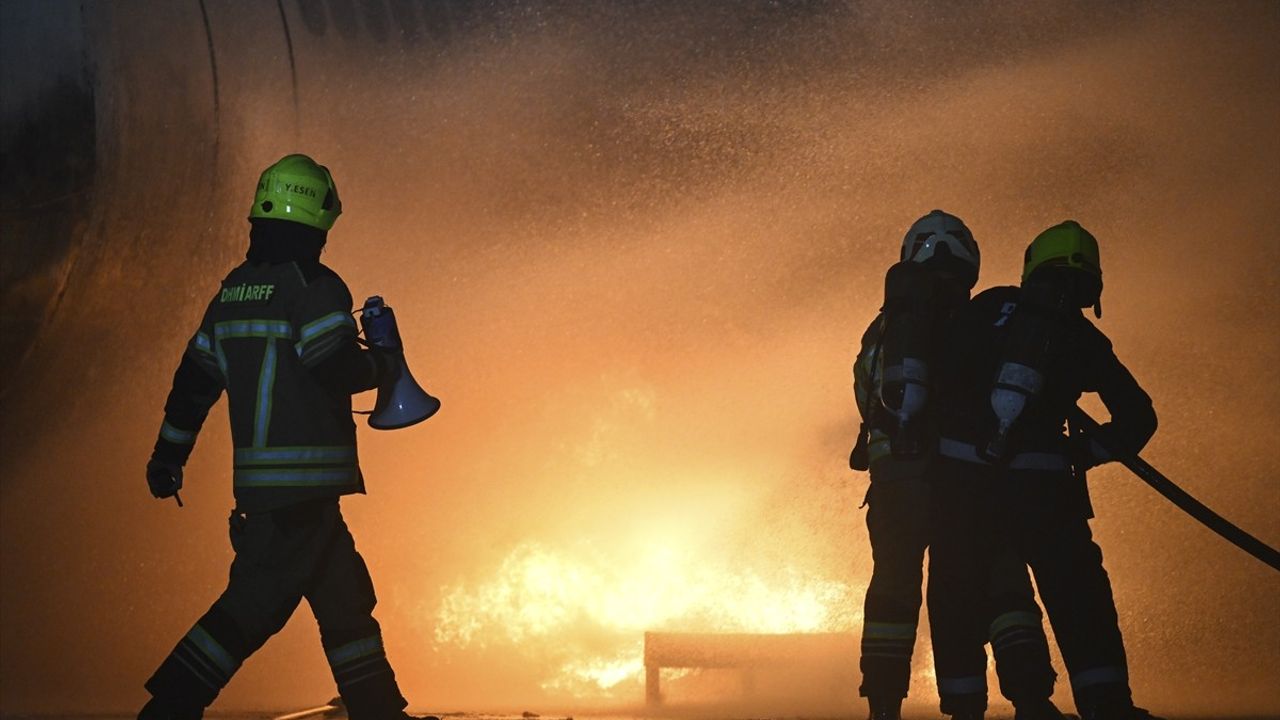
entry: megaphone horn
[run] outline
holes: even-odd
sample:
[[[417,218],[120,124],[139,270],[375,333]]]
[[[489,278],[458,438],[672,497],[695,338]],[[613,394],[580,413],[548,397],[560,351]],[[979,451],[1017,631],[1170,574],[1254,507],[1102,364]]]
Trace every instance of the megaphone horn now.
[[[403,348],[393,311],[385,305],[381,296],[373,296],[367,299],[362,309],[361,322],[366,338],[370,345],[399,353],[395,359],[395,368],[379,387],[374,409],[368,420],[368,424],[375,429],[388,430],[408,427],[428,419],[438,411],[441,404],[439,400],[426,392],[413,377],[403,356]]]

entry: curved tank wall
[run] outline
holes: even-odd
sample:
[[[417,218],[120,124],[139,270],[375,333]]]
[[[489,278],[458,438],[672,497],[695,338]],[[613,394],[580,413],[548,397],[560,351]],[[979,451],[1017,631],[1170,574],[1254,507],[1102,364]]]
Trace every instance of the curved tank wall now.
[[[564,650],[613,662],[625,622],[592,606],[589,598],[632,581],[618,539],[644,546],[705,526],[696,566],[771,578],[819,577],[849,602],[822,627],[853,628],[870,558],[857,509],[866,481],[843,468],[854,424],[847,369],[905,225],[935,205],[965,216],[983,246],[983,285],[1016,283],[1022,247],[1043,226],[1074,216],[1101,238],[1107,282],[1103,328],[1157,402],[1162,428],[1145,455],[1188,489],[1271,544],[1280,543],[1274,438],[1280,395],[1276,241],[1270,236],[1280,194],[1279,14],[1274,4],[947,3],[503,3],[388,0],[135,2],[5,4],[3,315],[0,700],[4,712],[126,710],[141,702],[143,679],[225,582],[230,456],[224,405],[213,411],[187,473],[186,509],[149,499],[141,477],[175,362],[216,282],[244,253],[248,195],[261,168],[289,151],[308,151],[334,170],[345,206],[325,256],[357,295],[383,294],[401,317],[415,375],[445,402],[440,416],[409,432],[360,434],[370,495],[343,504],[377,583],[390,655],[415,705],[482,710],[568,708],[639,701],[639,680],[577,685]],[[1097,534],[1115,585],[1140,701],[1168,712],[1280,712],[1274,673],[1280,646],[1280,580],[1110,466],[1093,475]],[[304,611],[227,688],[219,709],[303,706],[332,693],[313,625]],[[532,558],[555,558],[553,576],[535,592],[548,614],[530,620],[480,603],[520,606],[528,584],[503,585],[506,568]],[[924,651],[917,655],[919,687],[930,687]]]

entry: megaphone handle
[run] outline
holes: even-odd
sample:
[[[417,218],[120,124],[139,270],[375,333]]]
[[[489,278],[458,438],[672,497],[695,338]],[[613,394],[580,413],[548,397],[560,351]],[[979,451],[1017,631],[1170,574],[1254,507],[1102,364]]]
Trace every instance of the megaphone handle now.
[[[177,490],[174,493],[174,498],[177,504],[179,508],[185,507],[183,503]]]

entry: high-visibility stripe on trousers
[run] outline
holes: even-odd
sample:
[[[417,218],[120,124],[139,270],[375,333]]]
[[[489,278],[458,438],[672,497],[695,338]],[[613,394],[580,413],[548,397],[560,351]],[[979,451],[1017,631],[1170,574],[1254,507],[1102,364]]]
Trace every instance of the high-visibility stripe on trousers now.
[[[1044,634],[1041,611],[1032,604],[1033,609],[1008,611],[996,616],[989,626],[990,641],[999,671],[999,678],[1002,695],[1015,702],[1047,699],[1052,696],[1056,674],[1052,668],[1047,640]]]
[[[372,635],[331,648],[326,648],[326,654],[335,680],[342,694],[347,696],[357,691],[359,685],[385,679],[379,676],[393,677],[393,671],[387,659],[380,635]]]
[[[208,706],[230,680],[250,652],[242,632],[233,617],[214,605],[191,629],[180,641],[146,685],[153,695]]]
[[[860,695],[877,700],[892,700],[906,697],[909,689],[912,656],[922,600],[923,562],[928,539],[928,486],[920,478],[891,476],[896,461],[889,459],[872,466],[873,482],[867,496],[867,523],[874,564],[865,599],[860,665],[862,673]]]

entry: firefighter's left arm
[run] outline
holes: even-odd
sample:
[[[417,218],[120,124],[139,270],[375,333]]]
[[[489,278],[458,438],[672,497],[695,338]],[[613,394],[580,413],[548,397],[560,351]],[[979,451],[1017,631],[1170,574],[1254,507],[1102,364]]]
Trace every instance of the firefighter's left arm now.
[[[296,348],[300,361],[315,381],[334,394],[353,394],[373,388],[391,371],[391,361],[383,357],[385,353],[361,349],[358,343],[356,325],[351,313],[352,299],[349,291],[340,277],[324,266],[317,266],[292,312],[294,325],[299,328]]]
[[[860,349],[853,367],[853,389],[856,404],[861,418],[854,446],[850,454],[849,465],[852,470],[864,471],[869,469],[870,463],[869,434],[873,416],[879,411],[878,384],[879,369],[880,337],[883,315],[877,315],[862,336]]]
[[[333,352],[310,368],[310,374],[317,382],[335,394],[355,394],[375,388],[394,371],[396,364],[393,352],[377,349],[362,349],[355,339],[351,338],[337,347]]]
[[[309,369],[313,369],[331,355],[355,342],[357,334],[356,324],[352,316],[352,299],[349,291],[340,277],[324,266],[319,266],[301,293],[290,313],[290,319],[297,331],[296,351],[302,364]]]
[[[1115,355],[1110,342],[1098,331],[1096,342],[1090,343],[1094,350],[1089,361],[1091,380],[1089,389],[1097,392],[1110,415],[1110,420],[1098,427],[1094,440],[1118,454],[1135,455],[1140,452],[1155,433],[1158,422],[1151,398],[1142,388],[1134,377]],[[1113,459],[1094,446],[1095,459],[1101,463]]]
[[[859,351],[853,366],[853,388],[855,401],[863,423],[871,421],[874,405],[878,403],[877,389],[881,325],[883,316],[878,314],[863,334]]]
[[[189,351],[184,355],[174,376],[172,387],[165,405],[165,416],[153,452],[153,459],[179,468],[185,465],[193,449],[195,441],[211,407],[221,395],[224,385],[221,376],[216,377]]]

